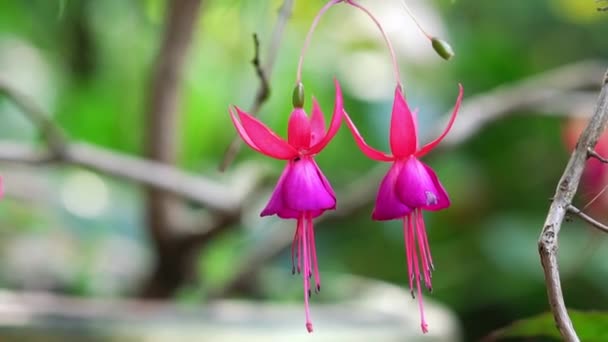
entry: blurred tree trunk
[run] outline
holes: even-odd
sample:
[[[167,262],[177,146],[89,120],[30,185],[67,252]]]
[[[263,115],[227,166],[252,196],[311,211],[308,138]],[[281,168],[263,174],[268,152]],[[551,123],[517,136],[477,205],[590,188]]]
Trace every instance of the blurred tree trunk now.
[[[203,0],[170,0],[167,4],[164,35],[156,60],[150,85],[146,110],[147,135],[145,145],[147,158],[170,164],[175,164],[179,139],[179,101],[184,63],[191,44],[194,29],[200,14]],[[171,210],[177,203],[173,197],[158,190],[148,189],[146,195],[146,219],[156,256],[156,264],[153,273],[141,292],[144,297],[158,298],[170,296],[191,274],[191,251],[186,251],[178,246],[172,233]]]

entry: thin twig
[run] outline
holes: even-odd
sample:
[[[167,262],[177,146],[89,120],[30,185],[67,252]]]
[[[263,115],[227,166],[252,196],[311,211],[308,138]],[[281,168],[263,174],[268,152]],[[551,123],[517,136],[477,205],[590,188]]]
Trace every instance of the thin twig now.
[[[267,49],[266,62],[262,67],[260,63],[259,50],[259,41],[257,35],[254,34],[254,56],[252,63],[254,67],[260,83],[254,102],[249,112],[252,116],[257,116],[262,106],[266,101],[270,94],[269,80],[271,77],[279,50],[279,48],[288,20],[291,15],[294,3],[294,0],[285,0],[279,11],[276,23],[274,27],[270,43]],[[240,150],[242,143],[240,139],[235,136],[225,151],[223,159],[220,164],[219,170],[224,172],[234,160]]]
[[[604,72],[606,63],[602,61],[589,60],[566,65],[509,84],[505,84],[470,98],[460,108],[459,118],[450,132],[443,142],[443,146],[457,144],[472,135],[486,125],[514,112],[530,109],[541,109],[548,104],[554,104],[567,93],[584,88],[597,86],[597,75]],[[568,104],[560,101],[561,108],[566,108]],[[438,125],[438,132],[444,129],[445,125]],[[553,111],[559,110],[560,108],[548,108]],[[448,121],[449,115],[445,115]]]
[[[47,154],[47,158],[52,159],[56,158],[62,154],[67,144],[65,133],[56,125],[52,121],[46,113],[32,101],[31,101],[23,94],[12,87],[4,80],[0,77],[0,94],[8,98],[20,109],[22,114],[39,130],[46,142],[47,146],[51,151],[52,153]]]
[[[575,214],[595,228],[602,232],[607,233],[608,233],[608,226],[607,226],[596,220],[582,211],[576,207],[572,205],[569,205],[567,209],[569,212]]]
[[[607,159],[600,155],[592,148],[588,148],[587,153],[588,154],[588,158],[591,157],[595,158],[601,162],[604,163],[608,163],[608,159]]]
[[[558,236],[562,223],[576,193],[586,162],[589,148],[593,148],[608,123],[608,84],[604,83],[593,115],[588,125],[582,133],[559,182],[544,225],[539,238],[538,247],[545,278],[549,302],[553,313],[556,324],[565,341],[580,341],[573,326],[565,305],[561,285],[557,258],[558,246]]]

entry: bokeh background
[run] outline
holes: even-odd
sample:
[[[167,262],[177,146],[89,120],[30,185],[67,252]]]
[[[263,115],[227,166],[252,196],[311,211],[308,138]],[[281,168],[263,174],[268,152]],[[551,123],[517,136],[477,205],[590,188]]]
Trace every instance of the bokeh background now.
[[[427,142],[442,129],[456,99],[458,82],[464,85],[466,99],[451,140],[423,159],[436,170],[453,201],[449,209],[424,215],[437,271],[433,274],[434,292],[425,296],[456,315],[462,340],[475,341],[510,323],[549,310],[536,243],[552,194],[569,155],[568,137],[593,110],[608,48],[608,13],[598,11],[594,0],[492,1],[407,1],[427,31],[451,42],[457,56],[448,62],[439,58],[402,9],[399,0],[363,1],[380,17],[396,48],[409,105],[419,108],[421,138]],[[165,299],[181,307],[202,308],[213,298],[255,299],[260,303],[301,303],[301,279],[290,276],[289,247],[278,237],[292,234],[292,223],[257,216],[283,166],[244,147],[224,174],[217,169],[235,134],[226,108],[232,103],[250,109],[260,84],[251,62],[254,52],[252,33],[258,33],[263,64],[282,1],[204,0],[183,69],[175,130],[167,126],[167,135],[174,136],[175,168],[226,186],[230,193],[251,188],[240,213],[227,218],[194,201],[176,200],[167,229],[173,237],[199,236],[181,259],[167,261],[151,231],[145,203],[150,193],[136,182],[60,162],[31,165],[4,161],[0,165],[6,192],[0,204],[0,285],[8,293],[50,293],[101,301],[146,298]],[[25,96],[64,131],[70,142],[91,144],[115,152],[145,159],[150,124],[147,109],[153,70],[163,34],[167,2],[159,0],[5,0],[0,2],[0,80]],[[366,159],[356,147],[345,126],[317,160],[337,192],[339,210],[342,200],[351,206],[316,225],[317,249],[326,292],[318,301],[328,303],[344,294],[332,289],[332,278],[347,274],[394,284],[408,293],[401,223],[370,220],[375,185],[387,167]],[[341,81],[347,109],[370,144],[385,149],[394,83],[389,55],[374,25],[356,9],[343,5],[330,9],[312,40],[303,71],[308,103],[314,94],[328,118],[334,105],[333,77]],[[608,248],[603,238],[575,218],[564,226],[560,241],[560,260],[567,306],[582,310],[608,310]],[[261,120],[285,136],[298,57],[308,26],[324,1],[296,1],[270,77],[271,96],[260,111]],[[8,97],[0,97],[0,147],[17,144],[45,149],[45,138]],[[581,208],[608,183],[601,166],[598,176],[576,198]],[[605,219],[606,208],[599,199],[591,208],[598,219]],[[178,274],[171,283],[158,268],[167,267]],[[565,67],[571,71],[551,79]]]

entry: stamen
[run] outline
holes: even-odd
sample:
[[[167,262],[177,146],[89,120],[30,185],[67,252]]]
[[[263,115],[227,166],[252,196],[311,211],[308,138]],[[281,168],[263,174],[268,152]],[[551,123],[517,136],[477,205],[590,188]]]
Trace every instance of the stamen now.
[[[320,276],[318,268],[318,264],[316,250],[314,231],[313,220],[312,222],[312,217],[311,215],[308,219],[309,228],[308,226],[309,240],[310,238],[309,244],[311,245],[312,251],[312,260],[315,280],[316,290],[317,294],[320,290]]]
[[[301,267],[303,267],[302,254],[302,246],[303,222],[304,218],[303,217],[299,219],[298,220],[298,224],[297,231],[298,233],[297,238],[298,242],[297,255],[297,273],[300,274],[301,272]]]
[[[403,227],[404,241],[406,253],[407,266],[408,270],[408,278],[410,290],[412,297],[415,298],[413,284],[413,274],[412,259],[413,259],[411,251],[412,251],[413,244],[410,237],[411,227],[410,215],[404,217],[403,222]]]
[[[420,223],[423,219],[421,209],[415,209],[414,216],[416,221],[415,226],[416,231],[417,229],[418,241],[418,248],[420,253],[422,264],[422,268],[424,276],[424,281],[426,286],[429,290],[432,288],[430,276],[430,268],[427,257],[427,253],[423,237],[426,233],[420,228],[422,228]]]
[[[395,77],[397,85],[401,86],[400,78],[400,74],[396,54],[390,41],[387,34],[378,20],[368,9],[359,4],[353,0],[346,0],[346,4],[347,3],[361,10],[367,14],[370,19],[374,22],[381,33],[389,50],[391,55],[394,72]]]
[[[298,219],[298,224],[297,222],[296,228],[293,239],[291,247],[291,251],[292,269],[292,274],[295,274],[296,269],[295,264],[295,245],[298,244],[298,236],[300,224],[300,219]]]
[[[296,84],[301,83],[302,77],[302,69],[304,58],[311,40],[313,32],[314,32],[321,18],[329,8],[338,3],[342,2],[344,0],[331,0],[320,10],[314,19],[305,39],[303,47],[300,56],[297,69]]]
[[[418,260],[416,255],[414,252],[414,262],[416,277],[416,285],[418,297],[418,301],[420,313],[421,321],[421,326],[423,333],[427,333],[428,331],[427,325],[425,321],[424,315],[423,304],[423,298],[421,288],[420,280],[421,280]],[[415,232],[412,234],[415,235]]]
[[[418,224],[419,228],[422,233],[421,235],[422,241],[420,242],[424,244],[431,271],[435,271],[435,267],[433,262],[429,244],[428,241],[428,236],[427,238],[425,223],[422,215],[422,211],[420,211]]]
[[[308,256],[308,249],[306,236],[307,232],[307,227],[306,223],[301,225],[302,231],[301,238],[302,250],[305,254],[303,256],[303,274],[304,290],[305,310],[306,324],[306,328],[309,333],[313,331],[312,323],[310,317],[309,301],[310,293],[309,278],[305,275],[307,275],[309,271]]]

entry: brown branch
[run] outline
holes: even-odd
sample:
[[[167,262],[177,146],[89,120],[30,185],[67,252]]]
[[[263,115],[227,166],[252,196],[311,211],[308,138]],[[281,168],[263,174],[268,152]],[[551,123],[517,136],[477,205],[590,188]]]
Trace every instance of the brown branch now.
[[[276,59],[279,51],[279,47],[289,18],[291,16],[294,0],[285,0],[282,5],[278,15],[276,23],[274,27],[270,43],[267,50],[266,62],[262,68],[260,63],[259,48],[259,41],[256,34],[254,34],[254,56],[252,63],[254,67],[260,83],[254,102],[249,112],[252,116],[257,116],[262,106],[266,101],[270,94],[269,80],[271,77]],[[235,136],[225,151],[223,159],[220,164],[219,170],[224,172],[234,160],[240,150],[242,143],[239,137]]]
[[[578,216],[585,221],[598,230],[605,233],[608,233],[608,226],[607,226],[596,220],[582,211],[576,207],[572,205],[568,205],[567,211],[574,214]]]
[[[608,84],[604,81],[595,111],[588,125],[582,133],[559,182],[544,225],[539,238],[538,245],[541,261],[544,271],[549,301],[556,324],[563,338],[567,341],[579,341],[569,316],[564,302],[557,259],[558,245],[558,237],[561,225],[575,195],[584,169],[588,154],[588,150],[596,145],[597,141],[608,123]]]
[[[559,101],[564,95],[583,88],[597,86],[597,75],[603,73],[605,69],[605,62],[590,60],[571,64],[538,74],[510,84],[505,84],[491,90],[467,99],[461,106],[459,117],[449,134],[444,140],[442,145],[457,145],[474,134],[486,125],[514,112],[532,109],[547,109],[554,112],[569,109],[570,104]],[[445,125],[438,125],[438,132],[444,129]],[[556,101],[559,102],[559,108],[556,108]],[[446,115],[446,120],[450,117]]]
[[[147,158],[171,165],[175,163],[178,150],[179,136],[179,97],[184,65],[192,40],[193,34],[203,0],[169,0],[168,5],[164,34],[155,65],[149,91],[146,113],[147,133],[145,145]],[[143,289],[143,295],[147,297],[165,297],[171,294],[185,276],[181,263],[183,259],[177,255],[183,252],[175,247],[172,232],[172,213],[178,204],[175,198],[166,193],[155,188],[147,189],[145,216],[157,258],[157,263],[153,275]]]

